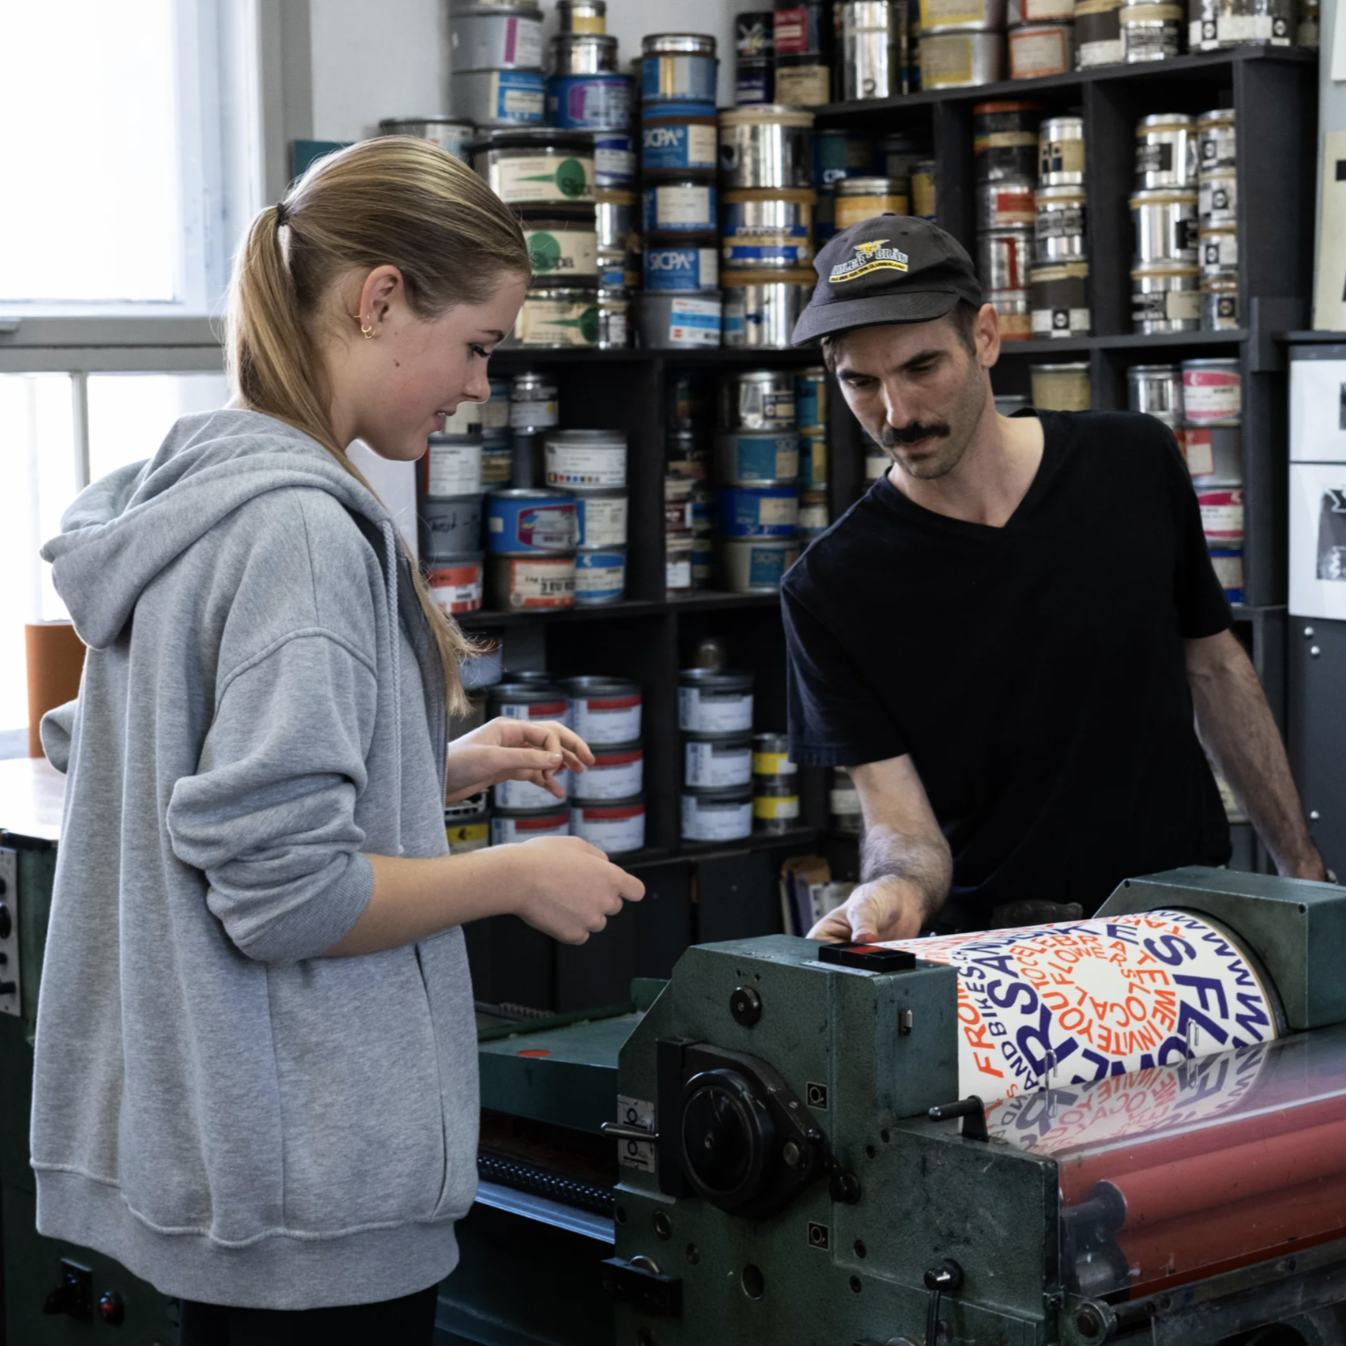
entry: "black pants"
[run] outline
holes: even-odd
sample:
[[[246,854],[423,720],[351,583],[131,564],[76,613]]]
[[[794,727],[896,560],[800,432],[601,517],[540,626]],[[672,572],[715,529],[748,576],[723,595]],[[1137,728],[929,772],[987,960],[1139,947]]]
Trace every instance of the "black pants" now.
[[[432,1346],[438,1284],[402,1298],[377,1303],[296,1311],[246,1309],[181,1300],[178,1346]]]

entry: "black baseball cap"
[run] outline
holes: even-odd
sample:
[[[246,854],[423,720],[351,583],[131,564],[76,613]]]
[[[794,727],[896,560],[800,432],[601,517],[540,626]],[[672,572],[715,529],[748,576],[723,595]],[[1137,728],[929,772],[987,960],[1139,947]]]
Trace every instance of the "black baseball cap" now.
[[[862,326],[932,321],[949,313],[960,298],[980,309],[984,296],[971,259],[955,238],[929,221],[910,216],[883,214],[852,225],[829,240],[814,259],[819,279],[811,300],[794,327],[792,341],[795,346],[806,345],[827,335]]]

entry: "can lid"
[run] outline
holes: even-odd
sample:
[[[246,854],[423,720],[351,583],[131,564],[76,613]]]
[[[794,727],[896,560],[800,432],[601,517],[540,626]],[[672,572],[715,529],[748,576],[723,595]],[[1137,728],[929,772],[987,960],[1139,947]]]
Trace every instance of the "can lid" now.
[[[1176,113],[1160,113],[1144,116],[1137,121],[1136,132],[1138,137],[1149,131],[1162,128],[1189,129],[1193,126],[1195,119],[1188,114]]]
[[[1144,364],[1142,365],[1133,365],[1128,368],[1128,376],[1132,378],[1142,375],[1167,375],[1175,377],[1179,376],[1179,367],[1174,364]]]
[[[724,111],[719,114],[719,123],[722,129],[740,125],[771,124],[808,128],[813,126],[815,117],[812,112],[785,105],[769,104],[750,104]]]
[[[729,690],[752,691],[755,676],[751,671],[717,670],[701,668],[690,668],[679,671],[679,686],[691,688],[703,687],[712,690]]]
[[[1074,9],[1074,15],[1077,19],[1081,17],[1086,17],[1118,11],[1121,7],[1120,0],[1077,0]]]
[[[603,448],[616,448],[625,451],[627,446],[626,432],[600,429],[581,429],[561,430],[551,429],[546,432],[544,439],[544,446],[555,444],[559,446],[595,446]]]
[[[1075,200],[1084,200],[1086,195],[1083,185],[1079,184],[1067,184],[1065,185],[1055,185],[1038,188],[1034,194],[1035,202],[1067,202]]]
[[[1030,283],[1034,284],[1071,279],[1080,279],[1087,278],[1089,269],[1087,261],[1068,261],[1030,267],[1029,272]]]
[[[907,178],[873,177],[850,177],[838,180],[835,184],[839,197],[862,196],[906,195],[910,183]]]
[[[1053,375],[1051,374],[1074,373],[1081,371],[1087,371],[1090,367],[1088,361],[1041,364],[1030,364],[1030,373]]]
[[[751,286],[781,285],[814,287],[818,280],[813,270],[792,269],[778,272],[736,271],[725,271],[720,274],[721,289],[739,288]]]
[[[581,132],[551,128],[502,128],[482,130],[480,137],[467,147],[470,153],[519,147],[545,151],[550,149],[567,154],[582,154],[587,150],[592,155],[592,136]]]
[[[676,33],[645,35],[642,40],[642,54],[646,56],[665,54],[692,54],[714,57],[716,53],[716,38],[712,35]]]
[[[1045,110],[1045,105],[1039,102],[1011,100],[1002,100],[982,103],[973,105],[973,116],[993,115],[1011,113],[1039,113]]]
[[[1083,137],[1083,118],[1078,116],[1061,116],[1047,119],[1042,122],[1039,129],[1041,138],[1049,139],[1062,137],[1063,133],[1068,138]]]
[[[751,748],[754,738],[751,730],[739,730],[741,731],[713,732],[683,731],[684,742],[699,742],[728,747],[741,746],[745,748]]]
[[[527,499],[552,500],[561,505],[575,503],[569,493],[560,490],[538,487],[501,487],[486,493],[492,499],[523,501]]]
[[[1139,190],[1129,198],[1129,206],[1133,209],[1150,205],[1175,204],[1196,206],[1199,197],[1196,192],[1170,188]]]
[[[1235,111],[1232,107],[1227,109],[1214,109],[1198,114],[1197,121],[1198,128],[1203,128],[1226,122],[1233,124],[1235,120]]]
[[[725,192],[722,198],[725,204],[742,204],[778,200],[799,205],[816,205],[817,193],[811,188],[755,188],[753,189],[741,189]],[[872,180],[848,179],[845,181],[870,181]]]
[[[1194,277],[1198,275],[1198,268],[1194,265],[1188,265],[1172,263],[1149,263],[1132,269],[1130,273],[1132,279],[1138,279],[1150,276],[1187,276]]]
[[[634,816],[644,812],[644,800],[643,793],[621,798],[607,799],[583,799],[575,797],[570,800],[571,809],[581,811],[587,816],[600,816],[607,811],[619,811],[627,816]]]
[[[590,697],[640,694],[640,684],[634,681],[605,675],[578,675],[557,680],[559,685],[570,693],[572,699],[582,699]]]
[[[606,205],[634,207],[637,203],[637,195],[636,191],[618,190],[597,190],[594,196],[594,206]]]
[[[1225,167],[1205,170],[1198,173],[1198,182],[1203,184],[1208,181],[1215,180],[1236,179],[1236,172],[1235,168]]]
[[[717,118],[712,111],[704,114],[694,113],[659,113],[653,110],[659,108],[658,104],[647,104],[648,114],[642,113],[642,126],[685,125],[717,125]]]
[[[435,557],[427,559],[426,566],[429,579],[433,588],[434,576],[445,571],[449,571],[481,565],[484,558],[484,551],[472,551],[449,557]]]
[[[762,732],[754,735],[753,740],[756,750],[763,753],[788,752],[789,746],[789,735],[782,732]]]
[[[1237,293],[1238,285],[1237,273],[1222,273],[1206,274],[1201,277],[1200,287],[1203,293]]]
[[[505,680],[490,687],[487,694],[488,702],[497,703],[538,704],[552,702],[565,702],[567,698],[565,690],[552,682],[542,680],[548,678],[548,674],[538,674],[534,676],[506,673]]]
[[[535,825],[542,826],[549,822],[553,825],[564,825],[569,823],[568,801],[557,801],[556,805],[538,809],[524,809],[496,807],[494,811],[494,817],[499,818],[525,820],[532,821]]]
[[[682,791],[684,797],[699,802],[730,802],[751,803],[752,793],[750,782],[741,786],[723,787],[699,787],[684,785]]]
[[[1181,365],[1184,372],[1190,369],[1224,369],[1238,372],[1240,365],[1239,358],[1221,357],[1207,357],[1184,360]]]

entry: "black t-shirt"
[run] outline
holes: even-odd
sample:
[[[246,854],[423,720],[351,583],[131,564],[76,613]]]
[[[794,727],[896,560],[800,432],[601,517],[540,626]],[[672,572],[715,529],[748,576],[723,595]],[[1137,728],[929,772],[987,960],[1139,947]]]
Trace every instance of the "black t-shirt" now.
[[[788,571],[783,588],[792,755],[799,764],[851,766],[910,754],[953,852],[953,891],[937,923],[945,928],[984,929],[992,907],[1024,897],[1079,904],[1092,913],[1122,879],[1186,864],[1225,864],[1231,841],[1218,790],[1195,733],[1182,640],[1216,634],[1230,626],[1230,608],[1211,567],[1191,479],[1169,431],[1153,418],[1131,413],[1041,413],[1045,453],[1019,509],[1001,529],[929,512],[882,478]]]

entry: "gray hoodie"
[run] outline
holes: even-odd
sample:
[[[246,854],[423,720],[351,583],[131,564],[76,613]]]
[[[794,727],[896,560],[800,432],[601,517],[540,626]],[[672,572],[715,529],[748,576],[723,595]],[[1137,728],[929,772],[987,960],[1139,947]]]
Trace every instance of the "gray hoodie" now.
[[[373,890],[366,853],[431,857],[447,853],[442,811],[445,723],[440,664],[386,510],[309,437],[267,416],[233,409],[181,419],[152,461],[116,472],[82,493],[43,552],[88,652],[79,700],[45,719],[46,754],[69,776],[37,1025],[32,1141],[40,1232],[108,1253],[165,1294],[230,1305],[287,1309],[377,1301],[421,1290],[449,1274],[458,1259],[453,1225],[474,1199],[478,1096],[472,997],[461,929],[383,953],[344,959],[320,958],[357,920]]]

